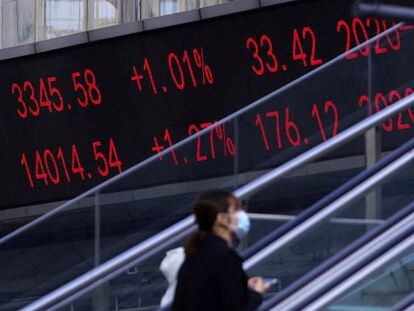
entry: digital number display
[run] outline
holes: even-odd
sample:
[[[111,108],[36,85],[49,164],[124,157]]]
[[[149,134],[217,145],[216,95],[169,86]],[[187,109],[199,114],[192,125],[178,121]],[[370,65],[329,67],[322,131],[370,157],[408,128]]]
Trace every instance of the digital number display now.
[[[2,62],[0,66],[0,98],[2,105],[2,132],[3,150],[0,156],[3,194],[0,199],[0,209],[70,198],[119,173],[139,162],[170,147],[182,139],[194,134],[300,76],[370,38],[396,25],[395,21],[372,17],[360,18],[350,16],[353,1],[310,0],[291,3],[154,31],[150,31]],[[353,108],[345,107],[333,97],[301,107],[288,105],[255,114],[251,119],[252,131],[259,143],[253,147],[257,154],[309,144],[308,128],[313,125],[323,141],[337,134],[343,109],[367,109],[370,114],[414,92],[408,85],[405,90],[379,90],[372,99],[362,90]],[[224,125],[211,131],[208,137],[199,138],[192,153],[184,155],[175,150],[167,156],[170,164],[176,167],[213,162],[218,159],[236,157],[238,151],[232,129]],[[347,61],[352,62],[370,55],[392,55],[406,48],[400,35],[414,28],[411,24],[399,28],[398,32],[375,42],[373,49],[362,49],[348,55]],[[411,130],[414,125],[414,110],[408,110],[383,124],[384,131],[390,132]]]

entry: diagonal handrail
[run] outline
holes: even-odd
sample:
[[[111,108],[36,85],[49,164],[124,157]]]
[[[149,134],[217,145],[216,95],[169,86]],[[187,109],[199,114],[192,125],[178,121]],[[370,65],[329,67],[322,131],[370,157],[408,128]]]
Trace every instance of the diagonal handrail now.
[[[398,302],[394,304],[390,310],[393,311],[412,310],[414,307],[414,292],[411,293],[402,299]]]
[[[322,293],[315,293],[314,301],[308,303],[307,301],[306,310],[319,310],[324,309],[327,305],[331,304],[353,288],[354,288],[372,276],[375,272],[380,271],[398,259],[414,246],[414,228],[412,218],[411,221],[402,228],[400,228],[400,232],[398,236],[395,237],[395,240],[383,245],[379,255],[366,262],[364,266],[351,272],[348,277],[341,280],[326,292]],[[299,310],[303,310],[301,307]]]
[[[244,258],[248,259],[257,253],[262,249],[272,243],[278,238],[285,234],[338,199],[370,177],[390,164],[414,148],[414,139],[411,140],[383,158],[372,166],[359,174],[308,208],[291,221],[283,225],[269,234],[264,238],[255,244],[246,251]],[[300,278],[283,290],[270,300],[265,303],[269,304],[276,304],[316,279],[319,275],[333,266],[371,239],[383,232],[393,221],[396,222],[407,215],[407,210],[404,209],[392,217],[384,224],[371,231],[356,242],[349,246],[339,253],[330,258],[313,270]],[[414,212],[414,204],[412,207]]]
[[[364,181],[383,169],[414,148],[414,138],[410,141],[389,154],[374,165],[356,176],[347,182],[342,186],[313,205],[310,209],[321,209],[328,205],[333,201],[337,199],[347,192],[358,186]],[[172,246],[177,240],[177,239],[167,241],[144,255],[137,258],[128,264],[86,287],[80,291],[64,300],[59,302],[53,309],[58,309],[77,299],[84,294],[89,292],[100,285],[124,272],[131,267],[139,264],[151,256]],[[275,301],[280,301],[305,284],[309,283],[313,279],[320,274],[320,271],[324,271],[342,259],[354,250],[392,226],[388,221],[385,224],[370,233],[368,237],[359,240],[359,244],[347,248],[346,251],[330,259],[319,271],[300,279],[299,285],[295,282],[296,286],[287,288],[282,296],[278,293],[278,300],[271,299],[271,302]],[[307,209],[293,220],[285,224],[281,228],[291,223],[294,223],[297,218],[303,222],[307,219]],[[390,221],[397,222],[406,216],[408,212],[405,210],[390,219]],[[195,229],[195,225],[185,232],[187,237]],[[261,250],[257,247],[253,247],[255,254]],[[281,236],[285,233],[277,230],[275,232]],[[260,241],[255,243],[255,244],[261,244]],[[286,229],[291,229],[288,225]],[[247,258],[244,255],[244,251],[242,257]],[[414,212],[414,203],[412,208]],[[182,239],[183,235],[179,237]]]
[[[253,194],[267,186],[273,183],[278,179],[312,161],[323,156],[328,152],[346,143],[401,111],[406,109],[414,104],[414,94],[402,99],[394,104],[363,120],[324,142],[316,146],[293,159],[283,164],[244,186],[234,192],[237,197],[244,198]],[[134,260],[148,251],[166,241],[173,236],[193,226],[194,222],[194,216],[189,216],[178,223],[164,230],[145,241],[140,243],[123,253],[117,256],[88,272],[46,295],[21,310],[27,311],[30,310],[42,310],[70,296]]]
[[[309,288],[315,290],[325,287],[330,287],[327,280],[319,281],[325,275],[328,270],[345,261],[343,260],[381,234],[387,229],[406,218],[408,214],[413,213],[414,207],[412,203],[409,212],[404,208],[398,212],[379,227],[371,231],[361,238],[358,239],[335,255],[300,278],[283,291],[264,303],[263,310],[268,307],[273,306],[281,302],[285,304],[288,300],[296,303],[298,296],[302,297],[302,292]],[[408,143],[401,147],[406,152],[380,171],[363,182],[355,189],[350,191],[342,196],[336,201],[325,207],[323,212],[319,213],[316,217],[319,222],[327,219],[339,211],[346,206],[356,198],[352,193],[358,193],[365,189],[367,191],[387,178],[395,174],[408,164],[412,163],[414,156],[414,139],[411,139]],[[328,277],[338,277],[340,272],[336,271],[335,273],[327,273]],[[274,244],[281,244],[275,239]],[[316,222],[309,221],[310,226]],[[300,234],[304,235],[304,229],[302,229]],[[374,249],[371,246],[370,250]]]
[[[171,147],[162,151],[139,163],[119,174],[107,180],[59,206],[45,214],[39,217],[8,234],[0,238],[0,246],[11,239],[50,218],[66,208],[99,191],[121,179],[137,171],[151,163],[159,160],[159,157],[163,157],[170,153],[172,149],[177,149],[190,142],[207,133],[213,129],[219,127],[262,104],[273,97],[301,83],[343,59],[348,55],[357,51],[362,47],[374,43],[379,39],[393,32],[405,24],[401,22],[344,53],[323,64],[293,81],[272,92],[249,105],[235,112],[215,123],[209,127],[204,129],[193,135],[182,140]],[[192,222],[192,218],[189,217],[183,220],[183,224],[187,224]],[[249,189],[243,188],[240,193],[247,191]]]
[[[301,288],[294,292],[289,296],[280,299],[278,293],[263,303],[260,310],[268,310],[272,308],[295,310],[304,310],[306,305],[310,304],[339,284],[380,256],[388,249],[397,244],[408,235],[411,235],[414,231],[413,223],[414,217],[414,202],[411,202],[400,210],[397,214],[392,216],[384,223],[378,227],[362,236],[329,260],[334,259],[335,264],[326,266],[327,260],[306,275],[313,274],[313,271],[319,270],[320,274],[316,276],[306,284],[306,288]]]
[[[365,180],[357,187],[350,190],[328,205],[310,217],[305,219],[304,221],[282,236],[277,238],[267,247],[261,250],[245,261],[244,264],[245,269],[248,269],[281,248],[285,247],[314,228],[323,221],[335,214],[350,203],[361,194],[377,185],[384,178],[392,175],[396,170],[409,163],[414,159],[414,149],[412,146],[405,155],[403,155],[387,166],[380,171],[369,177]]]

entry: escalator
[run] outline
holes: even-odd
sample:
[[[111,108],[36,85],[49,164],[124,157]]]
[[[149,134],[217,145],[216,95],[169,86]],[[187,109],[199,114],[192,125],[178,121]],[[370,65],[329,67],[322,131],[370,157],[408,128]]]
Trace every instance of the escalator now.
[[[318,212],[308,218],[308,210],[297,216],[299,224],[291,228],[288,223],[279,227],[275,232],[286,230],[284,235],[280,235],[264,248],[257,247],[265,240],[257,242],[241,254],[245,259],[244,266],[249,275],[261,275],[268,278],[278,277],[279,281],[278,286],[269,291],[264,298],[270,298],[262,305],[262,311],[274,307],[275,301],[286,299],[287,293],[292,292],[307,284],[318,275],[313,272],[307,275],[314,268],[330,259],[334,260],[345,251],[349,253],[369,242],[360,239],[368,233],[371,240],[379,234],[390,235],[386,231],[393,227],[399,227],[402,220],[412,214],[413,206],[409,212],[403,202],[413,194],[414,139],[386,157],[371,168],[349,181],[327,198],[322,199],[309,209]],[[172,243],[168,243],[153,253],[139,258],[110,275],[96,282],[88,288],[53,306],[51,310],[87,310],[95,308],[124,309],[157,309],[158,305],[139,307],[137,297],[150,297],[160,299],[166,288],[166,284],[162,285],[162,275],[158,271],[158,281],[147,284],[137,284],[137,279],[131,271],[144,271],[146,267],[151,266],[156,269],[168,249],[182,245],[184,239],[181,237]],[[380,219],[366,219],[366,198],[383,188],[392,189],[382,195],[381,205],[378,201],[376,206],[394,215],[391,222]],[[289,306],[281,305],[274,310],[294,310]],[[321,274],[330,267],[325,264],[322,268],[315,272]],[[31,305],[28,310],[36,310],[36,305]],[[360,245],[349,247],[356,240]],[[301,284],[297,285],[294,280],[299,280]],[[329,199],[333,203],[326,204]],[[100,301],[99,307],[95,304]]]
[[[414,233],[413,219],[414,215],[414,205],[410,195],[403,191],[399,191],[399,195],[407,195],[409,203],[405,205],[385,222],[363,236],[333,257],[297,281],[290,288],[268,300],[262,307],[263,310],[322,310],[406,310],[412,303],[412,265],[413,261]],[[390,182],[404,188],[408,176],[405,171],[401,171],[383,185],[388,187]],[[406,168],[408,172],[414,163],[411,159]]]
[[[404,208],[410,210],[411,214],[406,217],[405,224],[402,223],[398,225],[399,239],[395,239],[385,247],[380,256],[373,259],[362,268],[353,273],[353,275],[341,281],[330,291],[316,295],[313,301],[309,301],[306,307],[307,310],[318,310],[322,307],[328,310],[347,310],[351,309],[384,310],[405,310],[409,306],[403,307],[400,302],[413,293],[413,272],[412,274],[414,242],[413,236],[414,230],[412,223],[413,217],[413,203]]]
[[[13,310],[27,306],[41,297],[92,271],[100,269],[116,257],[140,245],[139,262],[132,260],[121,264],[103,277],[98,277],[80,291],[74,292],[62,301],[60,307],[71,300],[69,308],[88,310],[105,306],[118,310],[135,308],[141,310],[157,308],[166,284],[157,268],[167,249],[180,245],[192,229],[191,205],[196,194],[209,189],[218,188],[233,190],[248,202],[248,210],[253,216],[253,231],[240,250],[249,253],[258,240],[261,248],[267,247],[271,241],[261,239],[280,228],[293,228],[298,214],[363,171],[367,161],[393,149],[411,136],[393,131],[387,132],[381,149],[374,152],[364,145],[364,137],[358,136],[382,121],[390,123],[392,115],[399,114],[410,106],[411,100],[402,100],[379,113],[373,111],[374,104],[360,105],[361,94],[370,94],[374,85],[383,85],[383,68],[389,66],[390,58],[377,62],[375,57],[360,58],[350,63],[347,57],[359,49],[374,46],[379,39],[393,34],[402,25],[397,25],[382,36],[354,49],[204,130],[74,199],[15,232],[0,239],[0,262],[2,269],[0,280],[0,310]],[[283,261],[301,265],[297,275],[282,276],[272,269],[278,267],[274,261],[264,265],[266,270],[264,275],[281,277],[281,290],[331,255],[332,248],[337,249],[350,243],[352,239],[338,242],[341,232],[355,231],[355,236],[382,222],[386,214],[377,217],[377,208],[363,204],[365,213],[355,212],[335,219],[335,228],[342,227],[331,239],[319,239],[322,252],[316,253],[306,248],[309,244],[320,245],[313,241],[292,250]],[[304,106],[312,107],[312,121],[305,130],[296,123],[292,112]],[[412,78],[403,69],[398,76],[392,77],[394,89],[405,95]],[[391,57],[393,66],[404,63],[407,55],[400,53]],[[350,109],[338,112],[334,103],[339,101]],[[375,132],[366,135],[366,142],[376,141]],[[405,32],[403,39],[409,46],[411,33]],[[360,123],[372,112],[371,122]],[[366,201],[375,202],[376,197],[370,194]],[[399,100],[394,91],[393,102]],[[282,224],[293,217],[288,226]],[[206,161],[206,151],[212,160]],[[320,117],[324,111],[324,125]],[[208,149],[200,148],[207,142]],[[346,129],[355,129],[344,135]],[[282,105],[290,102],[289,109]],[[192,154],[197,161],[189,160]],[[305,253],[306,262],[300,259]],[[389,196],[399,201],[399,196]],[[389,86],[389,74],[385,87]]]
[[[412,177],[413,163],[413,142],[407,144],[406,153],[375,174],[363,181],[359,186],[340,196],[337,200],[326,206],[318,213],[308,219],[302,224],[292,230],[288,242],[283,243],[284,236],[273,241],[268,247],[261,251],[255,260],[249,260],[244,264],[251,274],[256,274],[265,272],[279,273],[284,289],[262,305],[262,310],[274,309],[279,310],[302,310],[306,308],[308,300],[312,300],[315,292],[333,288],[340,277],[349,277],[362,264],[370,261],[378,254],[372,253],[380,245],[393,237],[392,232],[399,232],[403,224],[413,212],[406,207],[412,205],[412,185],[414,181]],[[365,216],[367,200],[372,194],[377,194],[376,209],[382,212],[383,216],[369,219]],[[303,259],[288,263],[293,252]],[[388,241],[392,246],[396,240]]]

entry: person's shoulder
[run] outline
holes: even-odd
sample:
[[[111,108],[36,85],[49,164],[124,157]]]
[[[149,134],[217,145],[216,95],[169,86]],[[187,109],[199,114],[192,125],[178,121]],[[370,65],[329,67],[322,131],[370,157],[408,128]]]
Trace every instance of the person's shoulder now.
[[[241,258],[237,252],[231,248],[226,248],[228,249],[223,249],[219,254],[219,256],[218,256],[220,260],[224,260],[224,259],[235,262],[242,263],[242,259]]]
[[[219,237],[212,234],[209,234],[203,242],[201,248],[203,252],[208,253],[213,256],[216,257],[224,256],[228,255],[231,256],[235,254],[231,247],[230,248],[226,241]]]
[[[242,260],[241,258],[235,250],[228,246],[224,247],[218,247],[214,249],[214,251],[210,254],[211,256],[211,260],[215,262],[215,264],[223,266],[235,266],[242,265]]]

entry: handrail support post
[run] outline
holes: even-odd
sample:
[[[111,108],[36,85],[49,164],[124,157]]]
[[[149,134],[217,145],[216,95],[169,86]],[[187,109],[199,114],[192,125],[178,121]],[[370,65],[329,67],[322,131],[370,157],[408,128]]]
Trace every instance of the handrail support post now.
[[[377,126],[365,132],[365,153],[366,167],[368,168],[372,166],[380,160],[381,154],[381,126]],[[365,200],[366,211],[365,216],[366,219],[379,219],[382,213],[381,202],[382,194],[380,185],[376,187],[366,195]],[[372,230],[371,225],[367,225],[367,230]]]

